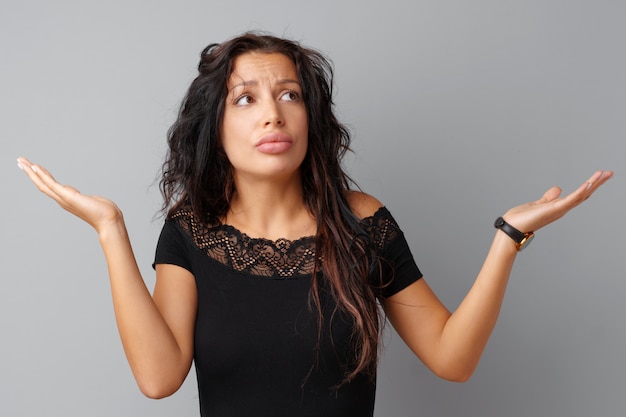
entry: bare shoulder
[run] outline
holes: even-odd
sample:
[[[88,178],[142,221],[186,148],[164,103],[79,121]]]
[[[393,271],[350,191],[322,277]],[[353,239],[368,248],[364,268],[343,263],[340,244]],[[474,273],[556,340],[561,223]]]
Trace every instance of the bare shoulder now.
[[[383,205],[378,199],[368,194],[358,191],[351,191],[346,194],[346,199],[352,211],[358,218],[362,219],[371,216],[377,212]]]

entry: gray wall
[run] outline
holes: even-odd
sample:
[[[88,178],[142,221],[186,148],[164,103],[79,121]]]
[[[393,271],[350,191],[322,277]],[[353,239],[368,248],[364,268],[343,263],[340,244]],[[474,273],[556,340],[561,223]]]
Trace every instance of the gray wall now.
[[[193,374],[175,396],[158,402],[141,397],[128,368],[115,327],[104,260],[94,232],[38,193],[15,166],[15,158],[22,154],[49,167],[60,181],[72,183],[84,192],[107,196],[122,206],[144,277],[151,287],[154,279],[150,265],[161,222],[152,220],[161,200],[153,184],[164,152],[165,133],[196,67],[198,54],[205,45],[254,28],[298,39],[327,53],[336,63],[338,112],[354,133],[356,155],[346,162],[360,186],[387,204],[405,231],[418,262],[432,287],[450,308],[455,308],[476,275],[493,234],[492,220],[509,207],[536,198],[555,183],[570,192],[596,169],[616,169],[617,175],[586,204],[539,233],[533,245],[518,258],[498,326],[473,379],[464,385],[441,381],[431,375],[388,330],[385,355],[380,369],[376,416],[622,416],[626,405],[624,274],[625,197],[626,3],[618,0],[528,1],[264,1],[46,1],[0,0],[0,115],[2,214],[0,301],[0,416],[197,416],[197,399]]]

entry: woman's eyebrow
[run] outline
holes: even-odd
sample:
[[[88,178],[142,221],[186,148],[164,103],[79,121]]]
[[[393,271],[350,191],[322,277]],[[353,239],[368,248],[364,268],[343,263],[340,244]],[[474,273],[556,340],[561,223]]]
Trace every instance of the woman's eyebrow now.
[[[258,81],[254,80],[246,80],[248,81],[243,81],[232,86],[229,90],[230,91],[231,91],[239,87],[257,86],[259,84]],[[287,84],[295,84],[300,85],[300,82],[298,80],[288,79],[279,79],[276,83],[280,85]]]

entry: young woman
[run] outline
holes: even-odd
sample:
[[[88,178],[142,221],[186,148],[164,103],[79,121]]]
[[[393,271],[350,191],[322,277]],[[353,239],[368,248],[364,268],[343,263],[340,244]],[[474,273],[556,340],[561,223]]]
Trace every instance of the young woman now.
[[[142,393],[156,399],[176,392],[195,360],[202,416],[372,416],[374,406],[376,365],[381,321],[387,319],[414,353],[439,377],[462,382],[472,375],[497,319],[510,271],[518,251],[531,241],[533,232],[556,220],[585,200],[613,174],[599,171],[572,193],[562,198],[557,187],[548,190],[541,199],[509,210],[497,220],[494,241],[473,287],[453,314],[447,310],[427,285],[413,259],[402,233],[388,210],[376,198],[351,189],[351,183],[340,162],[350,143],[349,134],[333,115],[331,65],[321,54],[290,41],[266,35],[246,34],[221,44],[212,44],[202,52],[198,77],[193,81],[169,135],[169,149],[161,182],[166,218],[155,256],[156,282],[152,296],[139,273],[120,210],[108,199],[84,195],[72,187],[60,184],[41,166],[19,157],[18,164],[39,189],[69,211],[90,224],[97,232],[108,263],[116,319],[127,357]]]

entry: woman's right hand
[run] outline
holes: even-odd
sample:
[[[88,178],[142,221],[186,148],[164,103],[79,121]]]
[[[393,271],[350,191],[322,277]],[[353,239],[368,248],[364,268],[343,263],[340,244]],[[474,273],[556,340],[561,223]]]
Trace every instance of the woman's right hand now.
[[[17,159],[18,165],[26,174],[39,190],[58,203],[64,209],[80,218],[89,224],[99,233],[107,227],[123,221],[122,213],[115,203],[105,198],[97,196],[89,196],[81,193],[75,188],[71,186],[61,184],[55,180],[53,176],[43,167],[32,163],[25,158],[21,157]]]
[[[193,335],[197,304],[197,295],[194,277],[188,270],[175,265],[157,265],[157,276],[154,292],[154,299],[146,286],[136,262],[120,209],[111,201],[101,197],[81,194],[76,188],[60,184],[46,169],[23,158],[18,158],[18,164],[40,191],[58,203],[61,207],[90,224],[98,233],[107,263],[109,273],[114,310],[120,335],[129,363],[142,392],[152,398],[161,398],[175,392],[183,382],[189,371],[193,357]]]

